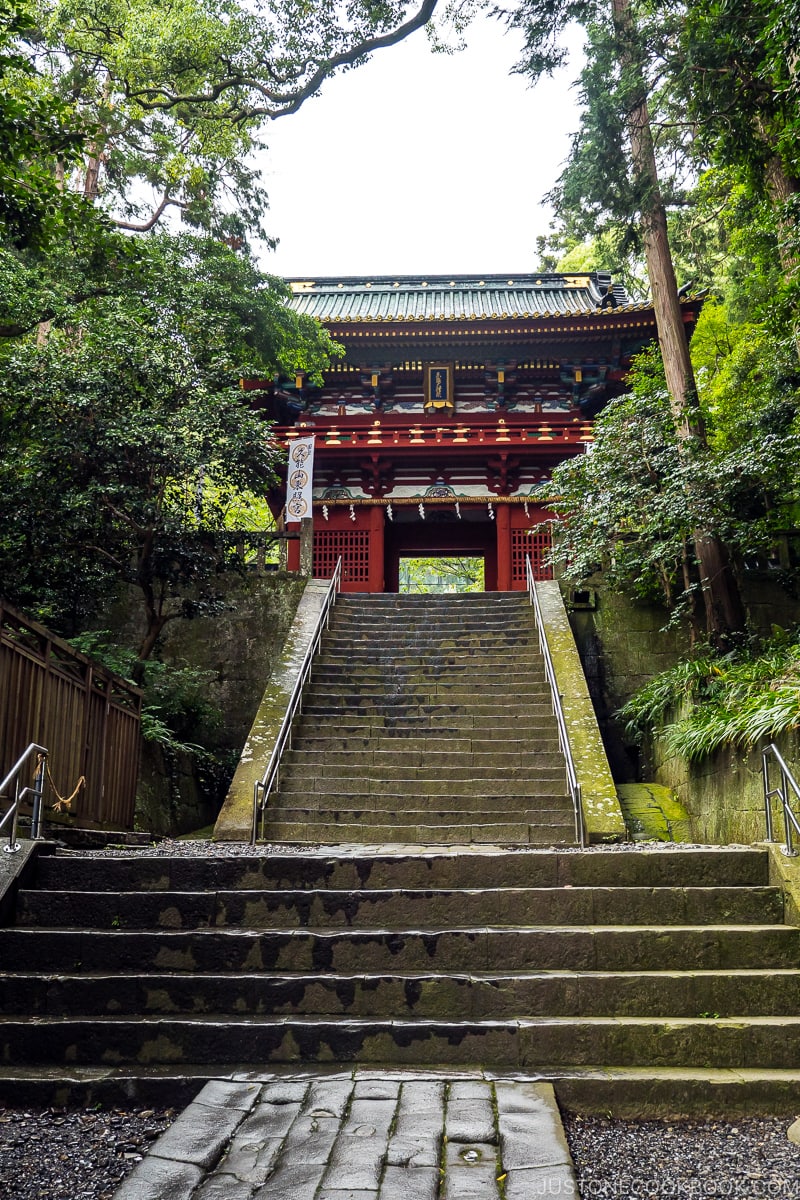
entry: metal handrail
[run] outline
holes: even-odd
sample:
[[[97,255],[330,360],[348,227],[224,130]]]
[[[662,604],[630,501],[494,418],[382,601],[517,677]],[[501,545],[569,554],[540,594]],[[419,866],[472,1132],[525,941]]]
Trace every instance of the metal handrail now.
[[[544,659],[546,677],[550,687],[553,712],[556,718],[560,748],[565,760],[566,778],[574,813],[576,840],[581,847],[586,846],[586,833],[582,807],[581,786],[578,779],[566,724],[561,695],[557,683],[555,671],[535,584],[530,555],[525,555],[527,585],[530,602],[534,610],[540,648]]]
[[[264,776],[254,784],[253,816],[251,838],[251,846],[256,844],[259,809],[261,813],[262,835],[267,803],[270,795],[278,780],[281,759],[285,749],[290,748],[292,727],[294,719],[301,709],[303,689],[310,673],[313,660],[330,619],[330,615],[341,587],[342,567],[342,558],[339,557],[309,644],[304,657]]]
[[[798,800],[800,800],[800,786],[774,743],[770,744],[762,749],[762,773],[766,824],[768,841],[775,842],[771,800],[776,797],[780,799],[783,815],[785,843],[781,850],[787,856],[794,857],[799,854],[793,843],[793,835],[800,837],[800,821],[790,806],[789,789],[793,791]],[[770,773],[769,764],[770,756],[776,761],[780,772],[780,781],[776,787],[770,788]]]
[[[3,847],[4,853],[11,854],[18,853],[21,847],[17,840],[17,828],[20,804],[27,795],[33,795],[31,823],[31,838],[35,840],[42,838],[42,811],[41,800],[43,791],[45,767],[48,754],[48,749],[32,742],[23,753],[0,784],[0,798],[4,795],[6,789],[13,781],[15,785],[15,795],[14,802],[0,821],[0,832],[10,819],[11,825],[8,844]],[[33,786],[20,787],[20,774],[27,761],[35,752],[38,756]]]

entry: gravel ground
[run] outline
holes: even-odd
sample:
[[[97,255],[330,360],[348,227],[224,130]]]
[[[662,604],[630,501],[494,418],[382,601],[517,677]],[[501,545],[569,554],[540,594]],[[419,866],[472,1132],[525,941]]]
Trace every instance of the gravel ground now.
[[[564,1124],[578,1176],[581,1199],[614,1198],[652,1200],[718,1197],[734,1197],[740,1200],[774,1200],[800,1197],[800,1148],[789,1141],[787,1135],[790,1120],[748,1118],[733,1122],[711,1120],[629,1121],[565,1115]]]
[[[787,1141],[788,1120],[744,1119],[737,1121],[624,1121],[567,1115],[564,1123],[577,1172],[582,1200],[599,1197],[627,1200],[652,1200],[721,1197],[755,1200],[800,1199],[800,1148]],[[134,1109],[125,1110],[0,1109],[0,1196],[15,1200],[110,1200],[118,1184],[177,1115],[175,1110]]]
[[[113,844],[103,848],[85,849],[67,849],[60,852],[100,857],[160,856],[179,857],[230,857],[277,854],[288,851],[311,852],[319,849],[328,850],[329,846],[322,847],[313,843],[294,844],[286,843],[275,844],[261,843],[254,847],[244,842],[220,842],[198,839],[187,840],[165,839],[138,847],[124,846]],[[720,849],[706,845],[649,841],[636,841],[591,846],[591,852],[611,853],[655,851],[667,853],[678,851]],[[558,846],[549,848],[562,853],[585,853],[579,846]],[[502,850],[545,850],[549,847],[503,845]],[[753,847],[732,845],[724,848],[730,850],[753,849]]]
[[[164,839],[142,846],[135,847],[112,844],[102,848],[84,849],[70,847],[59,850],[59,854],[75,854],[83,857],[122,858],[142,856],[147,857],[234,857],[272,854],[286,849],[309,850],[314,846],[294,846],[263,844],[253,847],[247,842],[218,842],[195,839],[190,840]]]
[[[124,1177],[147,1152],[151,1144],[174,1119],[178,1111],[137,1108],[129,1110],[0,1109],[0,1197],[17,1200],[108,1200]]]

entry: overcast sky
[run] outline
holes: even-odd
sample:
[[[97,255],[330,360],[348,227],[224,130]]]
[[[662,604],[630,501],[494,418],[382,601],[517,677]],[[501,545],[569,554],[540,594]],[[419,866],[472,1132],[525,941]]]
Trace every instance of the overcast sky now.
[[[541,200],[559,176],[577,120],[571,83],[579,64],[531,88],[521,76],[510,74],[520,42],[497,22],[483,18],[469,30],[467,50],[450,56],[431,53],[423,31],[375,56],[368,64],[326,82],[319,97],[307,102],[297,114],[276,121],[266,132],[269,148],[260,161],[270,199],[269,230],[281,239],[277,252],[262,257],[263,268],[278,275],[314,278],[322,275],[498,272],[535,270],[535,237],[546,233],[551,215]]]

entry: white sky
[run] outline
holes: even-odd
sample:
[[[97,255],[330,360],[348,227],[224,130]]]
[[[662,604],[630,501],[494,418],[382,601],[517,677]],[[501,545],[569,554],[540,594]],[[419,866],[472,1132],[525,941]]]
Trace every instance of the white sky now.
[[[482,17],[468,32],[468,49],[451,56],[432,53],[423,31],[375,56],[366,65],[329,80],[318,97],[266,129],[269,148],[262,158],[263,177],[270,197],[269,231],[281,239],[277,252],[262,257],[262,266],[271,273],[312,279],[322,275],[498,272],[535,270],[535,237],[547,233],[550,215],[541,200],[560,174],[578,118],[570,85],[579,65],[530,88],[523,77],[509,74],[520,42],[499,23]]]

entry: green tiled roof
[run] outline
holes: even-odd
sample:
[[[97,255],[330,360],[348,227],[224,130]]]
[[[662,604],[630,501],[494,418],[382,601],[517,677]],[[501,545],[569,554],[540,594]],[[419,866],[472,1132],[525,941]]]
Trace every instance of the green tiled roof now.
[[[537,316],[565,316],[596,312],[604,298],[616,308],[649,307],[640,305],[632,306],[623,286],[612,283],[611,275],[603,272],[565,274],[543,273],[526,275],[350,277],[290,281],[293,294],[292,306],[298,311],[330,324],[355,322],[493,319],[525,319]]]

